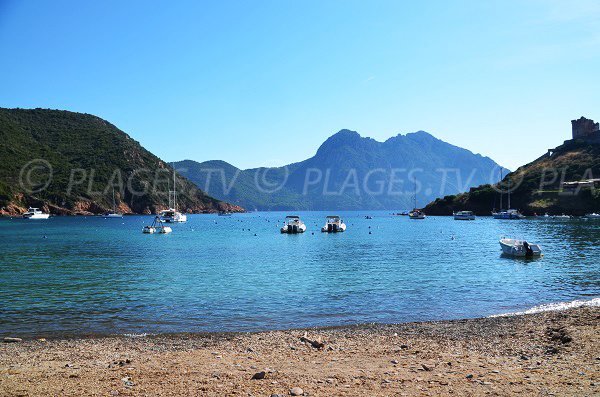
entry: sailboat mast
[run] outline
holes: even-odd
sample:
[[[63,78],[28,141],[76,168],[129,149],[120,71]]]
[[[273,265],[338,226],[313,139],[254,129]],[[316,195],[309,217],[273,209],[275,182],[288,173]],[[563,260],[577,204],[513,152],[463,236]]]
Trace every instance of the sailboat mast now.
[[[503,194],[502,185],[503,176],[502,167],[500,170],[500,180],[499,184],[500,192],[500,211],[502,211],[503,207]]]
[[[417,206],[417,191],[416,178],[414,178],[414,207],[416,210]]]
[[[115,200],[114,185],[112,188],[113,207],[113,213],[116,213],[116,204]]]
[[[510,198],[510,192],[511,188],[510,181],[510,177],[508,180],[508,208],[506,209],[511,209]]]
[[[174,186],[173,191],[173,208],[176,212],[177,209],[176,196],[176,176],[175,169],[173,166],[173,182]]]

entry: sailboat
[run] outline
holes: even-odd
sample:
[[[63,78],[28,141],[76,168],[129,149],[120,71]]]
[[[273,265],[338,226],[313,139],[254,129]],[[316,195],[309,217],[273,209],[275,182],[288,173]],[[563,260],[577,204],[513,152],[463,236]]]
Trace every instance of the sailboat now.
[[[169,190],[169,209],[160,211],[159,215],[160,219],[164,222],[171,223],[179,223],[187,221],[187,215],[181,213],[177,211],[177,207],[176,180],[176,173],[173,167],[173,191]]]
[[[116,212],[116,207],[115,196],[114,187],[113,185],[112,190],[113,209],[111,212],[107,212],[102,215],[105,218],[122,218],[123,216],[123,214]]]
[[[507,195],[508,195],[507,204],[508,210],[502,210],[503,204],[503,191],[499,184],[500,190],[500,210],[496,212],[493,211],[492,214],[494,219],[505,219],[516,220],[525,218],[525,216],[521,214],[518,210],[510,208],[510,190],[511,192],[510,183],[510,178],[507,183],[509,183]],[[501,168],[500,180],[502,183],[502,170]]]
[[[415,177],[414,184],[415,189],[414,194],[414,206],[413,210],[408,213],[410,219],[425,219],[426,215],[419,209],[417,207],[417,190],[416,179]]]

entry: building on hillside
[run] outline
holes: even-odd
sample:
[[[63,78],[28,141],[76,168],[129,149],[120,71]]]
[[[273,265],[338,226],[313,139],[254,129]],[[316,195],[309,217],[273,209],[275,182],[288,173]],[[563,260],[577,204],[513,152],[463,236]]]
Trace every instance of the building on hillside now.
[[[600,123],[593,123],[595,121],[583,117],[571,121],[572,125],[572,139],[584,140],[584,141],[592,143],[600,143]]]

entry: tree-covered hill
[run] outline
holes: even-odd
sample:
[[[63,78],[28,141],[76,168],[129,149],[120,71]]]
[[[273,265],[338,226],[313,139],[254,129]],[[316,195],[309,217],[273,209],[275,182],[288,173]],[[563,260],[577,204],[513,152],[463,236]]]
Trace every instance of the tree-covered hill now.
[[[92,115],[58,110],[36,109],[12,109],[0,108],[0,213],[13,215],[22,212],[29,206],[41,207],[55,214],[100,213],[112,208],[114,187],[116,204],[119,210],[126,213],[153,213],[168,206],[169,190],[173,189],[172,170],[169,165],[145,149],[137,142],[109,122]],[[177,175],[177,201],[179,209],[188,212],[209,212],[221,210],[238,211],[242,209],[222,202],[207,195],[182,176]]]
[[[567,141],[563,145],[509,174],[497,185],[483,185],[472,189],[467,193],[447,196],[436,200],[426,206],[425,210],[428,215],[448,215],[460,210],[471,210],[480,215],[489,215],[494,208],[500,208],[501,191],[503,195],[503,208],[507,207],[507,191],[511,191],[511,207],[520,210],[528,215],[549,213],[558,214],[583,215],[587,213],[600,211],[600,189],[593,187],[587,187],[574,190],[565,188],[565,182],[571,182],[591,179],[600,177],[600,145],[587,143],[582,141]]]

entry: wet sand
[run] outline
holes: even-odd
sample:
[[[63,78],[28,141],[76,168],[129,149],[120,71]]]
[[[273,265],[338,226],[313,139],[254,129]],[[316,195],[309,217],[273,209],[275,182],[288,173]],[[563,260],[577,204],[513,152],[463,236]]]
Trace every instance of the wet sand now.
[[[518,316],[466,320],[283,331],[241,334],[185,334],[137,337],[114,337],[48,340],[26,340],[14,343],[0,343],[0,396],[289,396],[292,388],[301,388],[305,396],[501,396],[512,395],[535,396],[600,396],[600,307],[587,307],[560,311]]]

